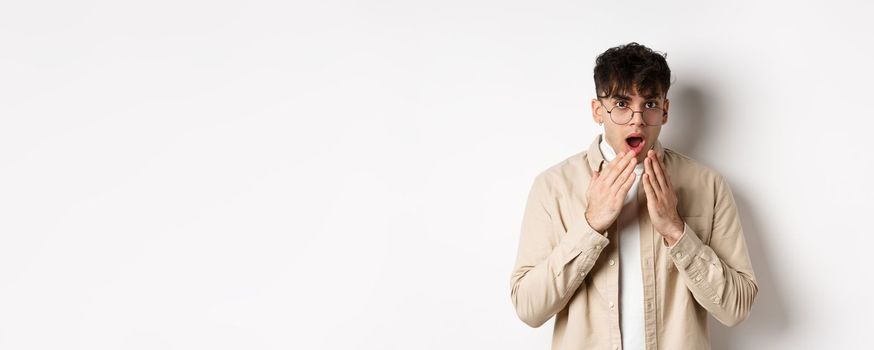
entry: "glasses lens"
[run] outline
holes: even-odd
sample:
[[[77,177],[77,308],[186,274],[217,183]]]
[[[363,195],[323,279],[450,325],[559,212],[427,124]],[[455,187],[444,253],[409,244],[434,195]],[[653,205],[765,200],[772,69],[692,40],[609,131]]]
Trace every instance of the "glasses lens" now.
[[[652,125],[656,126],[662,124],[662,118],[664,113],[662,109],[656,108],[646,108],[643,112],[643,116],[644,122],[648,125]]]
[[[630,122],[635,112],[631,108],[625,107],[614,107],[610,113],[610,116],[614,123],[622,125],[626,124]],[[661,108],[645,108],[641,114],[644,122],[646,125],[655,126],[662,125],[662,121],[664,112]]]
[[[612,110],[611,115],[612,120],[613,119],[614,123],[622,125],[628,123],[632,118],[633,112],[630,108],[624,107],[617,107]]]

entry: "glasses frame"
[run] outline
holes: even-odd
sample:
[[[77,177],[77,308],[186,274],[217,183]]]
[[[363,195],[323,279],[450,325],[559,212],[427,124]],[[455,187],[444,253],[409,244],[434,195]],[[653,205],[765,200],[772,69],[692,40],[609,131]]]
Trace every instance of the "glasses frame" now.
[[[607,96],[598,96],[598,101],[607,112],[610,119],[614,124],[621,125],[625,125],[631,122],[634,118],[634,113],[640,113],[644,124],[644,126],[657,126],[664,125],[664,123],[660,123],[656,125],[647,124],[643,115],[643,111],[636,111],[629,107],[625,107],[632,111],[631,117],[624,123],[619,123],[614,120],[612,116],[612,110],[613,110],[619,107],[617,106],[612,107],[614,108],[608,109],[601,99],[608,98]],[[662,111],[661,120],[667,115],[667,111],[662,108],[658,107],[651,108],[644,108],[647,109],[657,109]]]

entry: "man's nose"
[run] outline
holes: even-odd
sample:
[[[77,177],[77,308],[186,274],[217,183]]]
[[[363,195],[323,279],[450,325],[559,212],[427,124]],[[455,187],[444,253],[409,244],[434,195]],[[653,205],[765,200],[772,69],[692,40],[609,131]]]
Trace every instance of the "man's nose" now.
[[[642,112],[632,111],[632,117],[630,121],[629,120],[629,125],[645,125],[644,123],[643,116]]]

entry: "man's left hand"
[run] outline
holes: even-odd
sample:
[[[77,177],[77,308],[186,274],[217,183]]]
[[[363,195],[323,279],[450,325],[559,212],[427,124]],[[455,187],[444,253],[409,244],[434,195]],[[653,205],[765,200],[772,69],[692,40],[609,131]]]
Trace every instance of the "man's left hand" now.
[[[672,185],[670,179],[664,171],[660,159],[654,150],[650,149],[644,161],[645,169],[642,180],[647,198],[647,205],[650,218],[655,229],[665,240],[669,246],[673,246],[682,236],[684,232],[684,223],[677,210],[677,197]]]

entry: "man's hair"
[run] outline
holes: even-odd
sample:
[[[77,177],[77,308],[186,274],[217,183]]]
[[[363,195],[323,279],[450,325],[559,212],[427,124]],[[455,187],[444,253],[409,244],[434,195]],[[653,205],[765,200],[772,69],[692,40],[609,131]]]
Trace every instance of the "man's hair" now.
[[[629,95],[636,88],[638,93],[642,96],[646,96],[652,94],[666,97],[670,84],[670,70],[665,59],[666,54],[657,52],[636,42],[632,42],[627,44],[614,47],[608,49],[597,57],[594,72],[594,78],[597,97],[611,97],[622,94]]]

